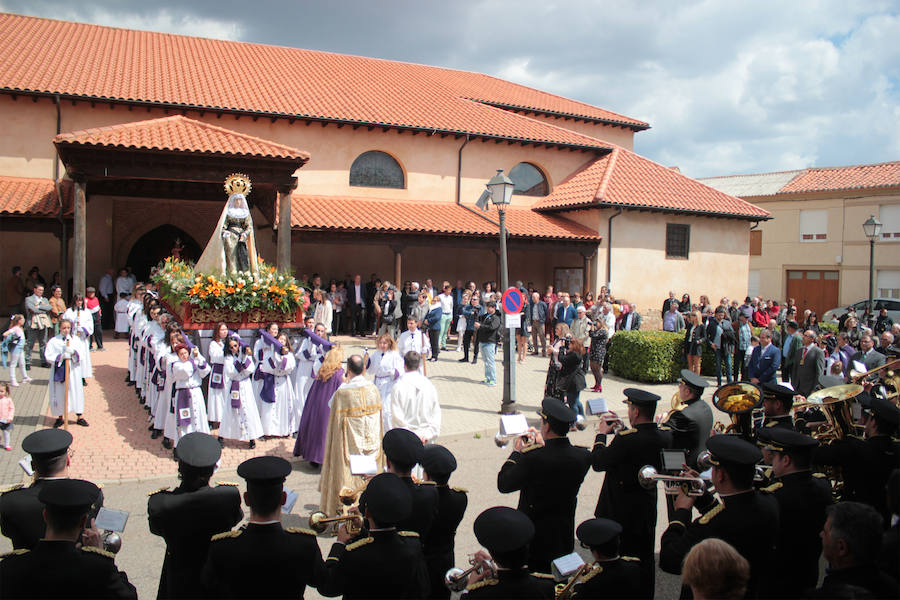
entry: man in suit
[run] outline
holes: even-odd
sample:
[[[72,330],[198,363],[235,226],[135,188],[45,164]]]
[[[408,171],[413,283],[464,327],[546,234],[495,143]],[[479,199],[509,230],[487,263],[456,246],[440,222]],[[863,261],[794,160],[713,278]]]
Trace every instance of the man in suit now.
[[[629,304],[629,311],[621,320],[619,324],[619,330],[640,330],[642,321],[642,317],[637,311],[636,304]]]
[[[867,371],[877,368],[885,364],[886,360],[885,355],[879,352],[874,349],[874,341],[870,335],[862,335],[859,340],[859,351],[852,355],[850,363],[851,369],[854,362],[860,362],[865,366]]]
[[[729,384],[733,382],[732,362],[736,340],[732,326],[732,322],[725,318],[725,308],[720,306],[715,309],[715,332],[710,344],[715,353],[717,385],[722,386],[722,369],[724,368],[726,380]]]
[[[571,444],[566,435],[576,419],[576,413],[557,398],[548,397],[543,400],[540,415],[542,420],[540,432],[534,432],[536,442],[527,448],[521,438],[517,438],[514,451],[502,466],[497,478],[497,487],[502,494],[520,490],[518,509],[530,517],[535,526],[535,538],[531,545],[527,564],[531,570],[549,573],[551,561],[574,550],[574,522],[578,492],[591,463],[589,450]]]
[[[370,281],[365,284],[365,298],[366,302],[365,309],[365,318],[364,327],[366,335],[372,332],[374,335],[375,329],[375,322],[374,301],[375,295],[382,283],[375,273],[370,274]]]
[[[777,371],[780,365],[781,359],[780,353],[772,342],[771,332],[767,329],[762,329],[759,334],[759,345],[753,349],[749,363],[747,375],[751,383],[758,385],[770,383],[775,383]]]
[[[366,294],[366,285],[362,284],[361,280],[361,276],[357,274],[347,289],[347,303],[345,310],[349,311],[351,326],[350,328],[354,335],[359,336],[364,335],[365,329],[365,316],[366,308],[372,301],[374,297],[374,291],[371,297]]]
[[[797,351],[799,355],[795,357],[791,379],[796,393],[805,397],[817,388],[819,377],[824,374],[825,364],[824,352],[816,344],[816,335],[814,331],[808,330],[802,334],[802,346]]]
[[[798,335],[799,326],[796,321],[787,321],[785,327],[786,333],[782,347],[782,382],[790,382],[794,366],[794,362],[797,358],[797,353],[801,346],[801,336]]]
[[[25,358],[26,368],[30,370],[32,363],[32,352],[34,344],[38,343],[42,367],[49,367],[45,357],[45,351],[50,331],[53,329],[48,314],[53,310],[48,300],[43,296],[44,286],[39,284],[34,286],[33,293],[24,300],[26,322],[25,327],[26,340],[25,345]]]

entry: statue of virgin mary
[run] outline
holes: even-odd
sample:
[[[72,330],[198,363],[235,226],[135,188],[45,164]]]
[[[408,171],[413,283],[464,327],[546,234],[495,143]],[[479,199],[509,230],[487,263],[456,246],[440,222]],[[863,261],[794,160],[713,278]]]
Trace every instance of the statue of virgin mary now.
[[[249,178],[242,174],[231,174],[225,181],[225,190],[228,195],[228,199],[211,237],[203,253],[195,266],[195,273],[218,271],[232,278],[240,273],[258,273],[258,264],[253,223],[246,197],[250,193],[251,185]]]

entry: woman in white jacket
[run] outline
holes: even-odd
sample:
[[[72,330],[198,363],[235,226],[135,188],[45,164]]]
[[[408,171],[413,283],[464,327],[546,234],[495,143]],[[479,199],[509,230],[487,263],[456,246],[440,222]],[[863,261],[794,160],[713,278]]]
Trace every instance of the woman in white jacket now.
[[[330,335],[332,333],[333,311],[333,306],[326,293],[320,289],[314,290],[314,297],[317,302],[313,316],[316,324],[320,323],[324,325],[326,334]]]

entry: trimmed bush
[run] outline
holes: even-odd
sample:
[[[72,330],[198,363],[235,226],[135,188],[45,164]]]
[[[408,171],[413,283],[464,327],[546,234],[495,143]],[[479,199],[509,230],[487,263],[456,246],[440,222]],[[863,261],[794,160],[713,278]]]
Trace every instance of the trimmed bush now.
[[[634,381],[650,383],[670,383],[678,380],[680,371],[683,367],[683,345],[684,333],[638,330],[640,331],[619,331],[612,337],[609,348],[609,367],[617,376]]]
[[[838,332],[838,324],[829,322],[819,322],[820,334],[831,334],[836,335]]]

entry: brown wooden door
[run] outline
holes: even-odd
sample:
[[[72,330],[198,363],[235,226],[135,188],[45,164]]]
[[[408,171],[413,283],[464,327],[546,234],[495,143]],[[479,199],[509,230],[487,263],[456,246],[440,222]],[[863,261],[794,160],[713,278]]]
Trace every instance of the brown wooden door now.
[[[802,318],[803,312],[807,309],[814,311],[820,316],[826,311],[838,306],[839,276],[838,271],[808,270],[787,270],[787,297],[795,299],[799,314],[797,318]]]

